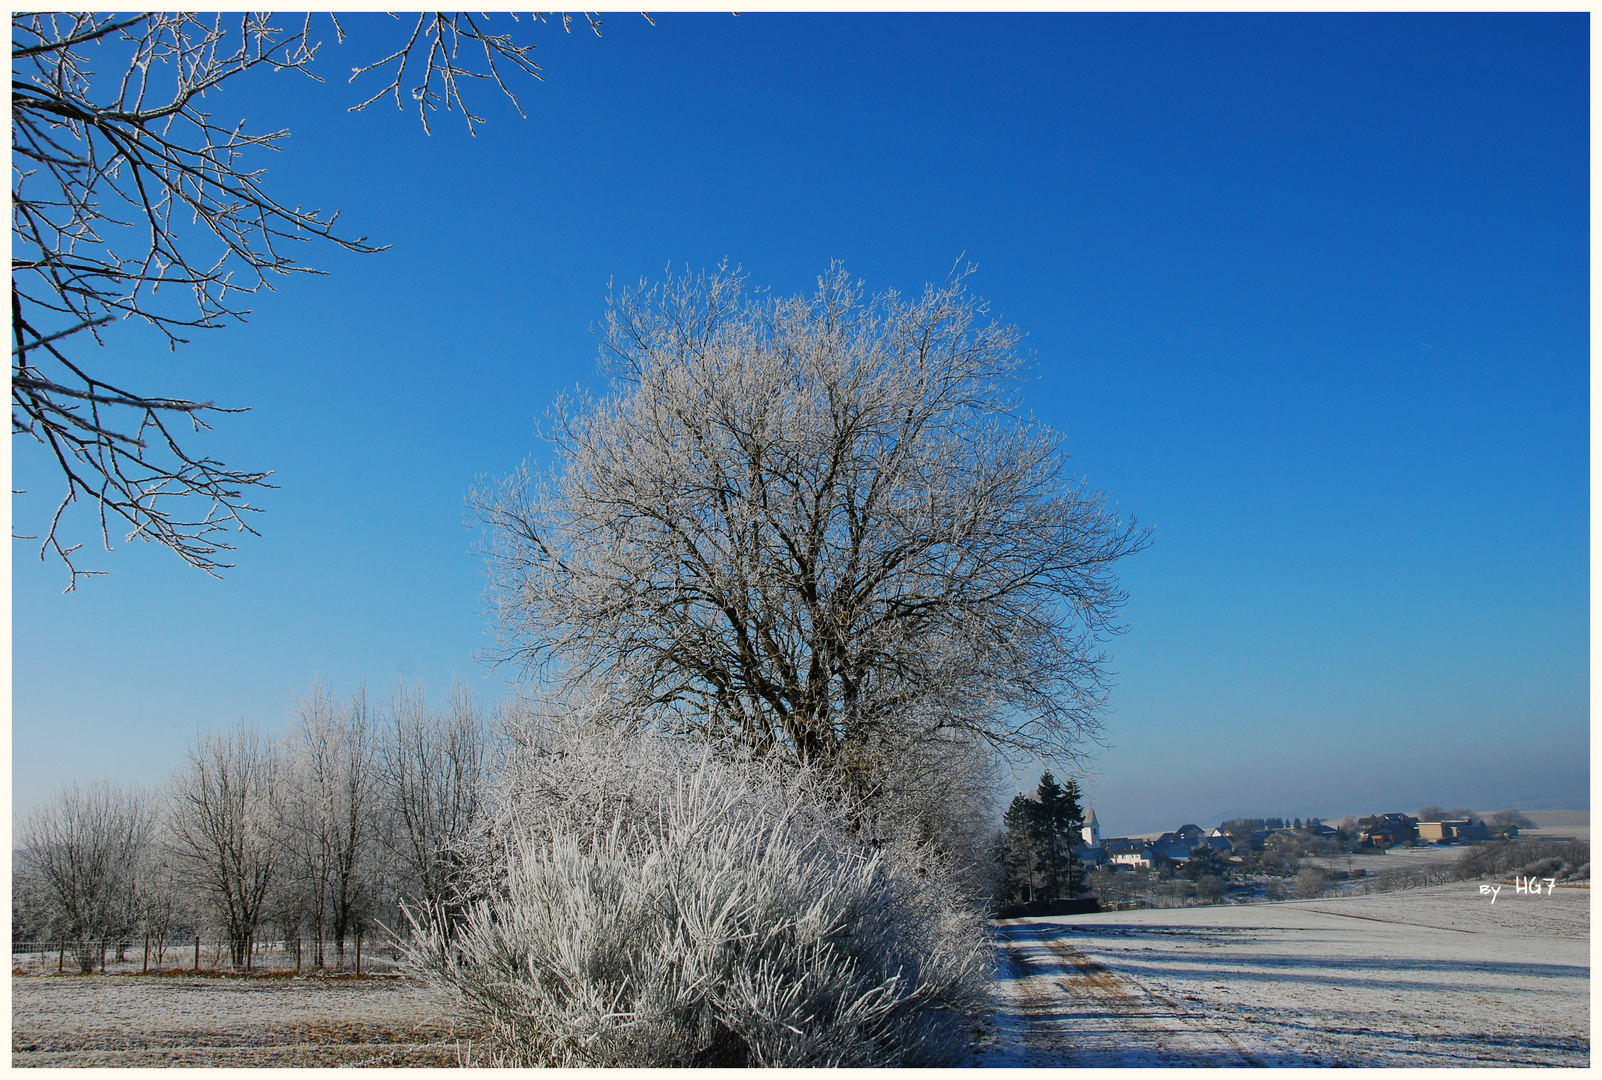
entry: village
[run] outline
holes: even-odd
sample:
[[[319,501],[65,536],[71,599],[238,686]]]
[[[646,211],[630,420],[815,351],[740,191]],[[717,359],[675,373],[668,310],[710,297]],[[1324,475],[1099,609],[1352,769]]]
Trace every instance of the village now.
[[[1399,846],[1466,844],[1518,837],[1517,812],[1503,811],[1491,825],[1473,815],[1432,821],[1396,812],[1344,819],[1334,828],[1317,818],[1284,820],[1278,818],[1229,820],[1208,832],[1189,822],[1172,831],[1143,836],[1103,838],[1094,809],[1087,811],[1082,832],[1083,842],[1073,853],[1086,870],[1100,867],[1150,870],[1168,864],[1185,864],[1199,851],[1218,852],[1233,864],[1245,863],[1248,852],[1276,852],[1289,855],[1380,852]]]

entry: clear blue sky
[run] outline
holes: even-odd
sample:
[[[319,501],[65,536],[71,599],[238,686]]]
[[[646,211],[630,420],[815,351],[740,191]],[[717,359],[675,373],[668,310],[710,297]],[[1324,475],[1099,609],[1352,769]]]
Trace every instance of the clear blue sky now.
[[[160,780],[195,732],[245,717],[276,727],[313,676],[383,694],[395,678],[422,679],[440,696],[456,673],[498,701],[505,679],[472,659],[488,641],[463,497],[478,475],[505,473],[540,447],[534,425],[561,390],[598,384],[590,325],[602,316],[607,283],[730,259],[779,292],[802,291],[836,257],[873,288],[917,289],[966,254],[997,317],[1021,326],[1039,359],[1027,404],[1066,435],[1078,470],[1156,530],[1154,546],[1126,564],[1129,633],[1112,644],[1119,687],[1087,790],[1107,832],[1133,832],[1244,814],[1321,815],[1447,805],[1588,806],[1588,21],[1586,16],[741,16],[612,16],[603,37],[536,28],[547,83],[519,87],[528,120],[482,90],[475,102],[490,121],[474,139],[450,116],[429,136],[391,105],[355,115],[340,72],[376,56],[393,34],[379,15],[347,19],[353,40],[324,48],[325,85],[284,75],[228,84],[214,112],[294,135],[268,160],[268,188],[287,202],[341,209],[349,229],[395,246],[380,256],[307,249],[327,277],[283,282],[250,319],[169,354],[147,331],[119,327],[99,362],[140,387],[252,407],[194,444],[229,463],[277,470],[259,527],[221,583],[137,544],[88,559],[110,573],[63,597],[64,572],[25,542],[13,543],[13,807],[24,808],[69,777]],[[15,441],[17,526],[29,532],[53,488],[32,447]]]

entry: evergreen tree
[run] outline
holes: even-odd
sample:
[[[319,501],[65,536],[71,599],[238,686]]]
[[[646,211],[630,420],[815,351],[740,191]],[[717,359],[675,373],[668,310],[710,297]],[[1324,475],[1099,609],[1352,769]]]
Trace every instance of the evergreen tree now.
[[[1074,850],[1083,843],[1084,814],[1081,803],[1081,794],[1075,778],[1069,777],[1064,786],[1058,809],[1059,827],[1065,835],[1067,862],[1066,878],[1067,896],[1071,898],[1083,893],[1085,870]]]
[[[1184,876],[1195,882],[1207,877],[1228,878],[1230,866],[1225,857],[1219,850],[1205,845],[1200,845],[1192,850],[1183,870]]]
[[[1064,792],[1050,771],[1045,771],[1038,783],[1034,808],[1034,824],[1035,841],[1040,858],[1044,899],[1051,900],[1059,899],[1067,885],[1069,849],[1072,845],[1062,834],[1063,802]]]
[[[1054,900],[1076,895],[1083,887],[1083,871],[1073,850],[1082,841],[1083,815],[1077,782],[1071,778],[1062,786],[1048,770],[1042,775],[1033,798],[1020,794],[1014,798],[1003,819],[1006,830],[998,855],[1003,871],[1005,895],[1012,900]]]
[[[1037,839],[1038,804],[1023,794],[1017,794],[1003,816],[1005,832],[1001,840],[998,855],[1002,871],[1002,895],[1005,900],[1013,902],[1027,902],[1038,898],[1041,859]]]

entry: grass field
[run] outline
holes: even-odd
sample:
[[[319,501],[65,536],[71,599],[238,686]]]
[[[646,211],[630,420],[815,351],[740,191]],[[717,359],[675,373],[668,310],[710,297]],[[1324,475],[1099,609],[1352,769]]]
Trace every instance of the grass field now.
[[[1009,920],[996,923],[998,972],[994,1035],[973,1059],[980,1066],[1346,1065],[1351,1066],[1514,1065],[1589,1066],[1589,888],[1560,888],[1536,897],[1503,887],[1493,904],[1474,881],[1365,896]],[[455,1066],[472,1049],[423,985],[398,977],[255,977],[12,975],[13,1066]]]
[[[458,1064],[458,1039],[423,986],[398,977],[330,978],[110,975],[12,976],[13,1066],[453,1066]]]

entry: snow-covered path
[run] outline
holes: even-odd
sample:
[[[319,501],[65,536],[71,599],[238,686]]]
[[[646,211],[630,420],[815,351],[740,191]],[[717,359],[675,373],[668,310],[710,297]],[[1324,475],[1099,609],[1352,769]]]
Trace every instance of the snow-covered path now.
[[[1560,889],[1550,896],[1500,896],[1495,906],[1479,895],[1476,882],[1372,896],[1263,905],[1156,910],[997,922],[998,967],[997,1043],[978,1056],[976,1065],[1176,1065],[1429,1065],[1510,1064],[1581,1066],[1589,1065],[1589,889]]]

